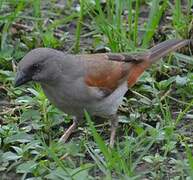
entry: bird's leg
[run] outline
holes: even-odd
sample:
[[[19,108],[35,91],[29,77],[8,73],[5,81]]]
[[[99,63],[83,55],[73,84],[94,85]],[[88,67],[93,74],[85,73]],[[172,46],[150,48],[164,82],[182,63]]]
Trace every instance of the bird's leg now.
[[[116,130],[118,125],[118,116],[117,115],[113,115],[111,118],[111,128],[110,143],[110,147],[113,148],[115,141]]]
[[[73,119],[73,123],[72,124],[65,132],[59,140],[59,142],[64,142],[65,143],[68,139],[69,137],[77,127],[78,124],[77,119],[75,116]]]

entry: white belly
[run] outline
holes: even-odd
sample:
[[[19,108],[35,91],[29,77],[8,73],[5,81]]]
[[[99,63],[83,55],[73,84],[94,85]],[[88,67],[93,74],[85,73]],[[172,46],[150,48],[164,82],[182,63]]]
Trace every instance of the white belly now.
[[[115,114],[123,99],[124,95],[127,91],[128,89],[127,82],[126,82],[121,85],[112,93],[108,96],[107,97],[100,100],[90,101],[88,96],[88,101],[81,101],[81,98],[74,98],[73,94],[78,95],[75,93],[80,93],[79,95],[81,96],[81,93],[85,93],[84,92],[68,93],[66,93],[71,91],[67,89],[59,89],[57,92],[55,87],[47,86],[42,85],[42,87],[46,95],[51,102],[58,108],[64,112],[71,115],[79,116],[83,116],[84,112],[84,109],[88,111],[90,115],[96,115],[102,117],[106,117]]]

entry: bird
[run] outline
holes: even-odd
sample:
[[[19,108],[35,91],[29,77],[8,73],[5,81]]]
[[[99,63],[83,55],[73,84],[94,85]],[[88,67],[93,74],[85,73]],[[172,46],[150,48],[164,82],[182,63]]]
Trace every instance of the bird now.
[[[59,140],[61,142],[66,142],[72,133],[78,126],[80,122],[84,120],[84,114],[85,110],[92,116],[102,117],[110,120],[111,124],[110,142],[108,146],[113,147],[115,143],[116,131],[118,124],[118,120],[117,111],[122,102],[124,96],[128,90],[136,83],[138,79],[143,73],[147,69],[154,63],[169,53],[190,44],[190,40],[185,40],[171,39],[160,43],[146,51],[135,53],[113,53],[79,54],[74,55],[72,54],[67,54],[58,50],[50,48],[36,48],[27,53],[19,62],[17,67],[17,71],[14,84],[17,87],[31,81],[39,83],[50,102],[54,104],[59,109],[68,114],[73,116],[73,123],[64,133]]]

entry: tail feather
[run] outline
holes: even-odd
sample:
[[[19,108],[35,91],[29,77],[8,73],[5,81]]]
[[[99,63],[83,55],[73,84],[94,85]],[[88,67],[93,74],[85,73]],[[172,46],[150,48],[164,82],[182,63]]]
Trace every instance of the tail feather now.
[[[157,61],[162,57],[166,55],[171,52],[183,47],[191,43],[191,40],[168,40],[161,43],[150,49],[147,53],[137,56],[139,60],[143,59],[144,60],[139,63],[134,63],[132,67],[128,76],[128,86],[131,87],[135,84],[140,76],[151,64],[156,62]]]
[[[165,41],[157,45],[149,50],[149,56],[148,61],[149,59],[150,63],[153,63],[160,59],[162,57],[163,57],[169,53],[176,50],[181,48],[191,43],[191,40],[168,40],[166,41]]]

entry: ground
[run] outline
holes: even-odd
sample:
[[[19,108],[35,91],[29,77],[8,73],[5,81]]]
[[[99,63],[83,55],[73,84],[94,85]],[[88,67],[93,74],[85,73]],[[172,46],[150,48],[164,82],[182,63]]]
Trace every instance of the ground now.
[[[17,64],[24,55],[32,49],[38,47],[49,47],[59,49],[67,53],[124,52],[128,53],[143,50],[167,39],[181,39],[192,38],[192,21],[193,17],[192,10],[193,0],[182,1],[178,0],[170,1],[145,0],[141,1],[118,1],[110,0],[102,1],[96,0],[84,1],[66,0],[42,1],[38,0],[22,1],[11,0],[0,2],[0,102],[0,173],[2,180],[15,179],[139,179],[193,179],[193,132],[192,127],[193,107],[193,61],[191,47],[187,47],[162,59],[159,63],[154,65],[147,71],[143,75],[135,86],[128,91],[119,110],[119,125],[115,148],[111,149],[108,147],[109,137],[109,126],[107,121],[93,119],[87,114],[85,121],[76,131],[66,144],[61,144],[57,142],[62,133],[72,122],[72,118],[56,109],[47,99],[38,84],[30,83],[20,88],[14,88],[13,83]]]

